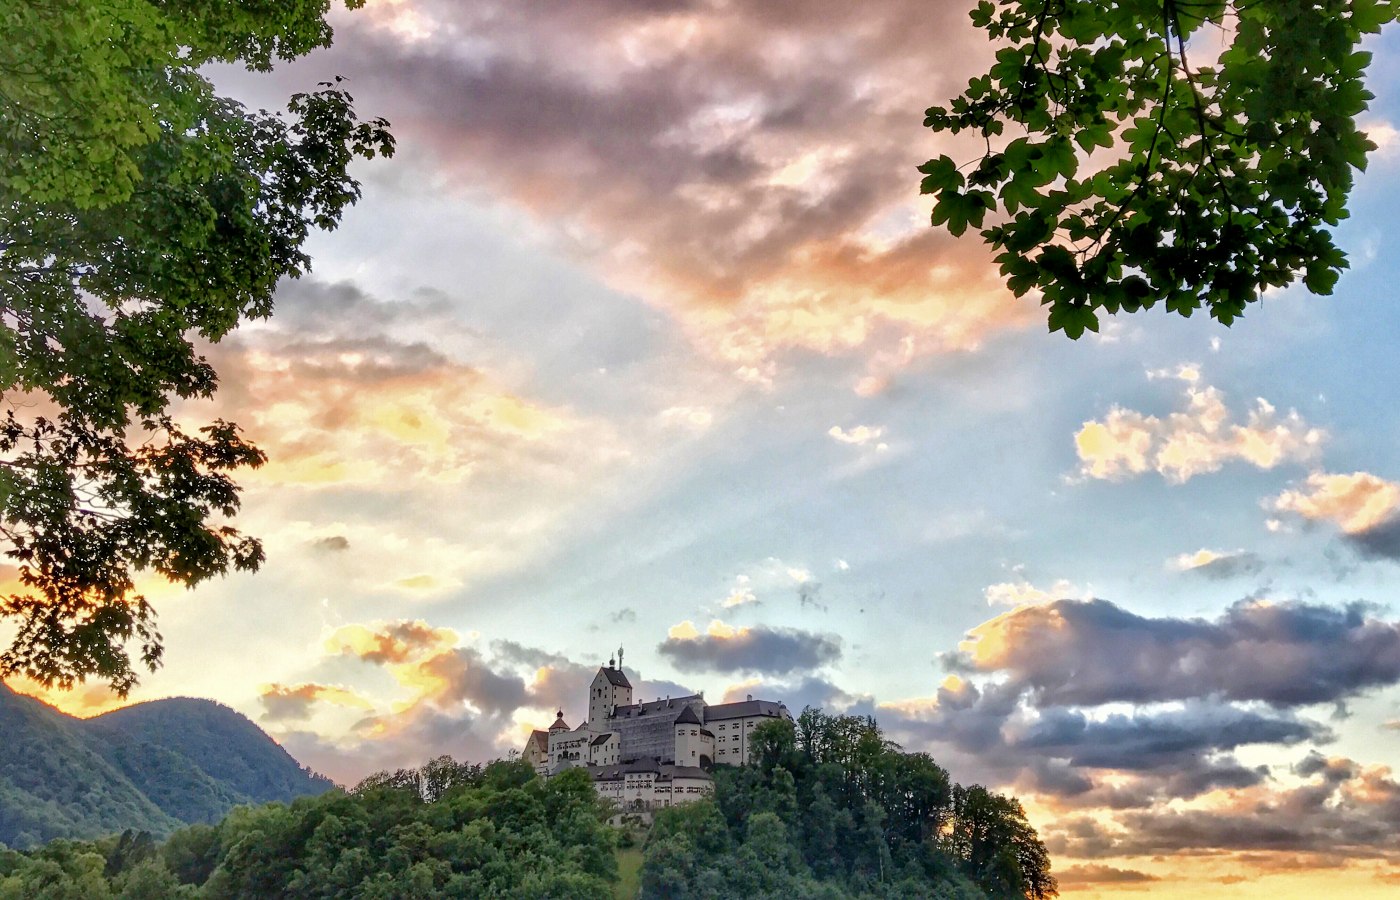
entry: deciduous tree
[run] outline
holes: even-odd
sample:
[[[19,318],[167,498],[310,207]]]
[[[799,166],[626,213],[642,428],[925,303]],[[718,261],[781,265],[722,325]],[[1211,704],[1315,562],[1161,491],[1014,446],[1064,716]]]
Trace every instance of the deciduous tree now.
[[[361,191],[347,169],[354,158],[391,154],[394,145],[383,120],[360,121],[339,79],[291,98],[286,116],[251,111],[217,92],[200,71],[209,62],[239,63],[260,70],[329,43],[328,0],[216,3],[193,0],[29,0],[0,10],[0,399],[7,408],[0,420],[0,549],[17,566],[20,590],[0,597],[0,619],[11,618],[18,635],[0,657],[0,676],[19,673],[63,687],[94,675],[124,694],[136,680],[130,643],[145,666],[155,667],[163,651],[152,608],[135,588],[136,573],[146,570],[187,585],[263,562],[262,545],[228,523],[240,506],[234,470],[261,465],[265,457],[231,422],[188,425],[175,416],[176,401],[210,397],[219,379],[197,346],[224,338],[243,320],[270,315],[277,282],[309,270],[304,243],[313,228],[332,229]]]
[[[944,155],[923,165],[923,192],[934,195],[933,224],[960,236],[970,227],[981,229],[1014,295],[1037,294],[1048,310],[1048,326],[1073,338],[1098,329],[1100,315],[1162,307],[1187,317],[1200,308],[1228,326],[1267,290],[1301,280],[1313,293],[1330,294],[1347,262],[1329,230],[1345,218],[1354,176],[1375,146],[1356,124],[1372,96],[1362,83],[1371,55],[1357,44],[1395,18],[1396,6],[1387,0],[980,0],[970,16],[997,46],[994,64],[949,105],[929,108],[925,124],[937,132],[975,134],[982,153],[968,162]]]

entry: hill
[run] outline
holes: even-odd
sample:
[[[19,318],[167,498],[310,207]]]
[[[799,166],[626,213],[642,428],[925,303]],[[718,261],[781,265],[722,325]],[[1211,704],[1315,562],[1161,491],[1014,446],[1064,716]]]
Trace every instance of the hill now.
[[[0,843],[22,849],[57,837],[90,838],[130,828],[164,836],[185,823],[217,823],[233,806],[281,801],[330,789],[331,782],[306,770],[245,716],[212,701],[181,698],[143,703],[88,720],[71,717],[35,699],[18,694],[0,684]]]

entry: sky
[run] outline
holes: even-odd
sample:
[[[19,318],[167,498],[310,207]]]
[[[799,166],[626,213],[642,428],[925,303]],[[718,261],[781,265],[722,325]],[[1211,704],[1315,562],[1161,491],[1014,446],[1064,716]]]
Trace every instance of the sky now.
[[[1333,297],[1274,291],[1231,328],[1156,312],[1116,318],[1077,343],[1048,333],[1037,304],[1008,296],[980,243],[932,230],[914,166],[953,147],[920,125],[924,108],[947,99],[991,56],[960,0],[832,2],[372,0],[363,11],[333,13],[335,45],[265,76],[220,68],[215,83],[257,109],[340,73],[363,115],[389,118],[400,152],[357,167],[365,193],[337,231],[312,238],[313,273],[280,288],[276,313],[206,350],[223,379],[217,400],[179,410],[191,422],[233,418],[271,459],[246,475],[241,527],[265,540],[266,566],[191,590],[149,582],[167,646],[165,664],[122,702],[97,685],[43,697],[80,716],[165,695],[211,696],[249,715],[303,762],[343,782],[444,754],[476,761],[507,753],[561,709],[576,724],[591,675],[620,645],[641,699],[703,691],[710,702],[751,695],[875,718],[906,749],[931,752],[957,779],[1015,793],[1048,844],[1065,897],[1382,897],[1397,891],[1400,817],[1400,433],[1395,346],[1400,143],[1395,132],[1400,35],[1376,40],[1367,126],[1379,145],[1337,236],[1353,262]]]

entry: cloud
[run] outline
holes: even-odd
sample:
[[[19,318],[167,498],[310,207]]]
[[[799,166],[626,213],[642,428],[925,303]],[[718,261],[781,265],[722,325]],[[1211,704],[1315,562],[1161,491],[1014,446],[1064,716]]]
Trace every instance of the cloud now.
[[[919,111],[957,88],[991,53],[973,34],[962,5],[880,0],[856,7],[823,1],[804,17],[779,16],[759,2],[658,5],[606,0],[569,4],[438,1],[414,3],[411,17],[347,17],[339,27],[330,65],[352,78],[359,103],[388,114],[402,143],[430,153],[442,182],[524,208],[562,243],[620,286],[673,310],[697,344],[754,378],[771,376],[775,356],[792,349],[834,353],[863,350],[872,357],[872,378],[887,378],[887,359],[972,347],[992,333],[1029,322],[1035,308],[1011,301],[983,247],[927,227],[927,208],[914,194],[913,168],[934,153],[959,150],[960,140],[937,138],[921,127]],[[895,354],[907,337],[914,350]]]
[[[850,693],[832,681],[818,676],[807,676],[781,680],[759,677],[726,686],[721,702],[739,702],[751,696],[782,701],[795,716],[808,705],[830,714],[857,715],[873,715],[876,711],[874,698],[870,695]]]
[[[1333,738],[1326,727],[1285,712],[1254,710],[1205,698],[1179,706],[1138,709],[1128,713],[1046,704],[1022,685],[1003,683],[978,684],[951,675],[932,697],[880,704],[877,714],[882,725],[904,746],[927,746],[962,779],[997,784],[1017,784],[1061,806],[1117,809],[1146,808],[1163,801],[1188,799],[1221,789],[1238,789],[1265,783],[1270,777],[1266,767],[1242,765],[1232,754],[1245,747],[1284,747]]]
[[[1092,717],[1081,711],[1056,707],[1041,710],[1037,715],[1009,723],[1003,731],[1007,746],[1030,758],[1037,754],[1066,760],[1075,768],[1183,772],[1204,754],[1235,750],[1244,746],[1264,744],[1287,746],[1306,741],[1329,740],[1328,730],[1286,714],[1255,712],[1213,703],[1193,703],[1180,710]],[[1250,784],[1260,779],[1245,774]]]
[[[888,445],[880,440],[886,431],[883,427],[875,427],[860,425],[847,430],[835,425],[827,433],[838,442],[858,446],[870,445],[880,450],[887,449]]]
[[[1272,501],[1271,508],[1280,512],[1292,513],[1306,520],[1331,522],[1339,528],[1345,540],[1364,557],[1400,560],[1400,502],[1400,485],[1366,472],[1347,474],[1312,473],[1306,480],[1304,488],[1285,491]]]
[[[1142,884],[1159,881],[1158,877],[1138,870],[1124,869],[1098,864],[1086,864],[1084,865],[1072,865],[1055,871],[1056,881],[1063,887],[1114,884],[1123,885]]]
[[[700,633],[688,620],[672,628],[667,639],[657,647],[657,651],[679,669],[687,672],[708,671],[733,673],[746,672],[781,675],[800,670],[811,670],[837,661],[842,653],[838,637],[795,629],[764,626],[735,628],[715,619],[705,633]]]
[[[1055,851],[1083,858],[1209,854],[1244,851],[1259,854],[1253,860],[1268,865],[1272,854],[1293,854],[1292,866],[1314,867],[1371,858],[1397,859],[1393,836],[1400,823],[1400,787],[1389,768],[1381,766],[1363,767],[1349,760],[1337,760],[1334,765],[1314,771],[1311,780],[1295,788],[1245,789],[1224,803],[1201,807],[1167,807],[1123,812],[1110,827],[1080,819],[1057,824],[1046,838]],[[1309,855],[1309,859],[1296,859],[1298,853]]]
[[[338,629],[325,641],[327,652],[349,654],[371,663],[380,664],[399,664],[434,655],[452,648],[460,638],[452,629],[432,627],[420,619],[371,625],[351,624]]]
[[[1140,617],[1104,600],[1056,602],[1019,608],[975,627],[948,663],[973,672],[999,672],[1048,703],[1073,705],[1184,700],[1206,696],[1289,705],[1336,702],[1371,689],[1400,682],[1400,624],[1376,618],[1372,608],[1360,602],[1337,607],[1293,601],[1277,603],[1250,600],[1237,602],[1216,620]]]
[[[334,535],[315,539],[312,544],[316,549],[331,552],[341,552],[349,549],[349,541],[344,535]]]
[[[1083,475],[1091,478],[1118,481],[1154,470],[1172,483],[1181,484],[1198,475],[1218,471],[1231,461],[1243,461],[1261,469],[1271,469],[1285,462],[1305,462],[1316,458],[1327,433],[1306,424],[1294,410],[1281,417],[1273,405],[1260,397],[1242,425],[1236,421],[1219,389],[1199,383],[1199,371],[1184,366],[1176,375],[1187,383],[1184,408],[1163,418],[1114,406],[1104,419],[1086,422],[1074,437]]]
[[[1169,565],[1179,571],[1193,573],[1214,580],[1224,580],[1258,574],[1264,567],[1263,560],[1255,553],[1243,550],[1229,551],[1215,551],[1203,548],[1193,553],[1181,554],[1170,561]]]
[[[760,603],[751,586],[744,584],[740,584],[733,589],[728,596],[723,599],[720,604],[722,608],[729,609],[747,605],[754,605]]]
[[[348,624],[331,632],[312,671],[332,671],[344,676],[349,686],[310,682],[293,685],[265,685],[260,698],[270,731],[303,762],[345,783],[353,783],[375,769],[417,766],[439,754],[480,762],[499,757],[520,746],[529,730],[547,725],[558,709],[576,726],[585,716],[587,691],[604,657],[578,662],[560,653],[507,640],[492,641],[485,649],[449,628],[433,627],[419,620]],[[648,679],[631,667],[625,669],[639,699],[692,694],[691,687],[663,679]]]
[[[270,721],[304,720],[309,717],[316,703],[326,703],[349,708],[372,709],[372,704],[358,693],[342,686],[311,683],[305,683],[293,686],[277,684],[265,685],[258,698],[265,710],[264,719]]]
[[[1043,590],[1024,580],[993,584],[984,589],[984,597],[989,605],[1019,606],[1046,603],[1054,600],[1081,597],[1088,598],[1089,594],[1066,580],[1061,579],[1056,581],[1050,588]]]

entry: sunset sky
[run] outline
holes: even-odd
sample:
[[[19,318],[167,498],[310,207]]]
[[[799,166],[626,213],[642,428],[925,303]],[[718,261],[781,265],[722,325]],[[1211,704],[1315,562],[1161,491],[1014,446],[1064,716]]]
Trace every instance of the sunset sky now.
[[[914,166],[942,152],[964,152],[920,126],[924,108],[954,95],[989,54],[962,1],[578,0],[372,0],[365,11],[335,13],[336,46],[264,76],[218,69],[218,86],[258,109],[343,74],[362,114],[390,119],[400,153],[359,167],[365,195],[337,231],[313,239],[314,274],[281,289],[276,313],[208,351],[223,379],[217,402],[182,408],[189,421],[234,418],[272,459],[248,475],[240,526],[266,541],[264,570],[187,590],[151,584],[168,655],[130,697],[211,696],[252,717],[301,761],[342,782],[443,754],[479,761],[518,747],[559,708],[576,725],[588,680],[620,644],[643,699],[703,690],[710,701],[748,694],[876,717],[895,741],[933,754],[958,779],[1016,793],[1049,846],[1065,897],[1382,897],[1400,889],[1400,417],[1397,393],[1400,161],[1400,30],[1377,42],[1368,128],[1380,147],[1338,234],[1354,265],[1329,299],[1293,289],[1269,295],[1232,328],[1156,312],[1120,318],[1077,343],[1047,332],[1038,305],[1006,294],[978,238],[955,240],[931,228]],[[121,705],[100,686],[45,698],[81,716]]]

